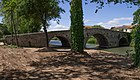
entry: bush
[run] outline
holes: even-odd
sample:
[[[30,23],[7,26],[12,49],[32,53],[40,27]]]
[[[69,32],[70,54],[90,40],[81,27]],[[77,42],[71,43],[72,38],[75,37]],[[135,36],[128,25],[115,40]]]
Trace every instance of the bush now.
[[[97,44],[97,42],[96,37],[95,39],[92,35],[92,37],[90,37],[88,41],[87,42],[87,43],[92,44]]]

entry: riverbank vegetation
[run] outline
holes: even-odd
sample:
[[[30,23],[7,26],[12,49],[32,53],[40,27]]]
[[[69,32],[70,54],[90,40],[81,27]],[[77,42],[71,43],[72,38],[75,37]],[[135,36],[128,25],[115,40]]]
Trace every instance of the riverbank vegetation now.
[[[90,44],[98,44],[98,43],[95,37],[92,36],[88,39],[87,43]]]

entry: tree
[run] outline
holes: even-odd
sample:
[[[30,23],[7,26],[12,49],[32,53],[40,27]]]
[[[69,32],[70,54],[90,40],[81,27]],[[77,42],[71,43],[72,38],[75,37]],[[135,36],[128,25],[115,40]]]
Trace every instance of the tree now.
[[[60,18],[60,13],[63,13],[64,11],[63,9],[58,6],[59,2],[58,0],[23,0],[20,9],[21,7],[21,15],[26,16],[24,17],[29,18],[29,20],[33,19],[37,22],[42,24],[45,34],[46,40],[46,45],[47,49],[49,47],[48,42],[48,36],[46,27],[50,26],[49,25],[49,21],[53,19],[56,20],[56,18]]]
[[[16,1],[17,0],[3,0],[1,3],[1,13],[4,17],[4,21],[6,24],[6,26],[10,26],[12,37],[13,37],[13,33],[15,33],[16,46],[17,44],[18,46],[18,43],[16,31],[16,27],[15,23],[16,25],[15,20],[16,6],[17,6]],[[13,43],[13,39],[12,40],[12,45]]]
[[[21,15],[21,12],[20,12],[22,8],[20,8],[22,4],[23,5],[25,0],[24,1],[22,0],[3,0],[2,2],[1,0],[0,10],[1,8],[0,13],[2,17],[3,15],[3,22],[6,26],[7,24],[8,30],[11,32],[12,36],[14,32],[14,34],[19,33],[28,33],[35,32],[39,32],[41,28],[41,23],[40,23],[32,18],[28,18],[23,15]]]
[[[84,33],[83,28],[84,28],[83,23],[83,15],[82,4],[82,0],[72,0],[71,3],[71,11],[70,9],[71,17],[71,25],[70,29],[71,35],[71,51],[74,52],[83,52],[84,37]]]
[[[135,27],[135,29],[133,33],[134,41],[135,55],[134,60],[134,64],[136,67],[140,67],[140,9],[139,9],[135,12],[134,12],[133,16],[134,14],[133,23],[133,24],[137,25]]]
[[[13,37],[13,33],[15,33],[15,37],[17,32],[22,33],[33,32],[37,32],[41,29],[42,25],[44,27],[44,31],[46,35],[46,45],[48,48],[48,44],[47,31],[46,27],[49,26],[49,21],[53,19],[59,21],[59,20],[55,18],[60,18],[60,13],[63,13],[64,11],[63,9],[58,6],[59,2],[58,0],[2,0],[0,8],[2,9],[0,11],[4,17],[4,22],[8,27],[9,25],[9,30],[10,30]],[[18,25],[18,29],[17,27]]]

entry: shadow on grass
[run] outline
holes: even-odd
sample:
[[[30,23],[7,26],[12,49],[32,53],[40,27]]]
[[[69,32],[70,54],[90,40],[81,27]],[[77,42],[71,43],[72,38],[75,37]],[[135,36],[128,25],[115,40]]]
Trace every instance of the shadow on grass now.
[[[59,56],[47,57],[40,58],[40,60],[36,62],[31,62],[30,66],[35,67],[35,69],[30,71],[14,70],[4,70],[4,71],[0,73],[0,79],[7,80],[12,80],[10,79],[18,80],[22,79],[31,80],[53,80],[63,80],[67,79],[70,80],[78,78],[81,80],[101,80],[105,79],[114,80],[128,80],[127,76],[119,76],[117,75],[124,74],[114,70],[120,70],[125,71],[129,70],[129,65],[131,62],[128,58],[128,61],[124,56],[120,56],[115,54],[92,54],[93,57],[87,57],[83,55],[79,54],[71,54],[70,53],[63,55]],[[132,79],[140,79],[138,78],[133,78],[132,76]],[[128,74],[127,74],[128,76],[130,75]]]

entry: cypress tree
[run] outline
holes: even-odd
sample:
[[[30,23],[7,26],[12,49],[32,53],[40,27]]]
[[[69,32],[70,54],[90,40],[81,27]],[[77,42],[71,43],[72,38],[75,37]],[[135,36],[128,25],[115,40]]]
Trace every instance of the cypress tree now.
[[[138,11],[135,11],[133,15],[134,15],[133,20],[133,24],[135,24],[136,25],[134,31],[132,35],[133,35],[134,41],[135,54],[134,59],[134,66],[139,67],[140,67],[140,9],[136,10]]]
[[[74,52],[83,52],[84,38],[83,22],[83,15],[82,4],[82,0],[72,0],[70,4],[72,5],[70,5],[71,7],[70,11],[71,15],[70,18],[71,16],[71,25],[70,29],[71,33],[71,51]]]
[[[135,53],[134,64],[136,67],[140,67],[140,26],[136,26],[135,35],[135,39],[134,43],[135,41],[135,47],[134,45],[135,49]]]

